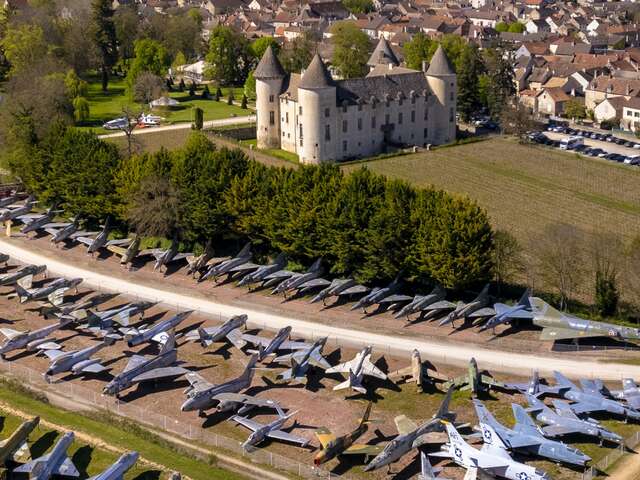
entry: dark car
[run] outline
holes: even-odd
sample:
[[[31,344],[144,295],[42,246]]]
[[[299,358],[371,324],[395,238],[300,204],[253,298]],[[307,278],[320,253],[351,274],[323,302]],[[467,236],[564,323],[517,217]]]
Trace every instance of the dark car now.
[[[574,150],[577,152],[583,152],[589,148],[587,145],[582,144],[575,147]]]

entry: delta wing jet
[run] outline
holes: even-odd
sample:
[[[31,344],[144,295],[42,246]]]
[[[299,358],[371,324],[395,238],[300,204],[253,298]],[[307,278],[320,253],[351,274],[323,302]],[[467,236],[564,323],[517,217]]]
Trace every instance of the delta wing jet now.
[[[245,314],[232,317],[221,325],[217,327],[211,327],[205,328],[201,327],[196,330],[189,331],[186,335],[186,339],[192,341],[199,341],[203,347],[207,347],[214,343],[226,339],[237,348],[242,349],[247,343],[242,339],[242,335],[240,328],[245,327],[248,318]]]
[[[478,393],[487,391],[493,388],[507,389],[505,384],[497,381],[490,375],[486,371],[480,372],[475,359],[471,357],[467,374],[455,378],[450,380],[444,384],[444,388],[449,388],[449,386],[463,390],[470,390],[475,397]]]
[[[110,337],[106,337],[103,341],[76,351],[63,352],[59,350],[45,350],[44,354],[52,361],[44,375],[45,380],[49,381],[51,377],[57,374],[70,371],[75,375],[91,373],[96,374],[103,372],[107,369],[98,358],[91,358],[94,354],[106,347],[114,344],[115,340]]]
[[[26,349],[27,351],[44,350],[53,350],[60,349],[61,345],[53,341],[48,340],[51,334],[70,323],[68,320],[61,320],[60,322],[49,325],[33,331],[18,331],[7,328],[0,328],[0,333],[8,339],[0,347],[0,358],[4,359],[7,353],[21,349]]]
[[[272,290],[271,295],[282,293],[286,299],[288,293],[295,291],[295,294],[302,294],[309,290],[320,287],[324,287],[330,284],[330,282],[320,277],[323,273],[322,260],[318,258],[306,272],[302,273],[295,273],[285,280],[280,283]]]
[[[157,270],[162,272],[163,267],[166,270],[168,264],[185,259],[193,255],[193,253],[179,253],[178,249],[179,245],[178,242],[175,238],[171,243],[168,249],[152,249],[148,251],[148,254],[153,255],[156,261],[155,261],[153,269],[155,271]]]
[[[311,299],[310,303],[315,303],[322,301],[325,306],[327,305],[327,300],[333,297],[339,297],[350,296],[360,294],[364,294],[370,291],[368,287],[358,284],[355,279],[351,278],[346,279],[334,279],[329,286],[322,290],[315,296]]]
[[[47,268],[46,265],[27,265],[13,271],[5,273],[0,275],[0,286],[9,286],[19,282],[23,288],[30,289],[32,285],[33,276],[45,273]]]
[[[80,231],[79,228],[80,217],[76,216],[70,223],[62,224],[51,224],[45,225],[44,229],[51,237],[50,242],[57,246],[61,243],[74,240],[78,237],[89,237],[95,235],[100,232],[94,232]]]
[[[414,298],[406,295],[397,294],[403,284],[398,273],[398,275],[388,286],[381,288],[374,288],[351,307],[351,310],[361,309],[366,316],[367,312],[367,308],[374,305],[387,304],[396,304],[410,301]]]
[[[623,389],[615,391],[610,391],[611,395],[615,398],[625,400],[628,405],[633,409],[640,410],[640,389],[637,384],[633,379],[629,378],[624,378],[622,384],[623,382]]]
[[[253,432],[242,445],[246,451],[250,447],[255,446],[267,439],[283,441],[297,444],[305,448],[309,443],[308,439],[296,436],[282,430],[285,423],[297,413],[297,411],[287,414],[279,407],[277,407],[278,417],[277,419],[267,424],[261,424],[249,418],[238,415],[231,417],[231,420],[247,428]]]
[[[430,294],[426,295],[417,295],[394,315],[395,319],[404,317],[409,321],[411,314],[419,314],[417,320],[426,319],[431,318],[446,310],[454,309],[457,305],[445,300],[446,292],[442,287],[436,286]]]
[[[227,275],[230,279],[234,274],[242,272],[245,273],[257,269],[259,266],[255,264],[251,263],[252,256],[251,249],[251,244],[249,241],[235,257],[209,267],[208,270],[199,277],[198,282],[202,282],[212,277],[216,283],[219,276]]]
[[[139,456],[137,452],[129,452],[120,456],[118,460],[101,473],[86,480],[124,480],[124,474],[132,468],[138,460]]]
[[[447,315],[444,319],[439,322],[439,326],[450,324],[455,328],[455,320],[461,320],[466,321],[468,318],[474,320],[495,315],[495,310],[490,307],[491,303],[489,293],[489,284],[487,284],[476,298],[467,304],[459,303],[455,310]]]
[[[25,459],[30,459],[31,454],[30,453],[27,441],[30,434],[39,425],[40,417],[37,416],[32,419],[24,422],[6,439],[0,442],[0,465],[6,465],[8,460],[19,461]]]
[[[505,390],[517,391],[524,394],[533,395],[537,397],[544,395],[558,395],[562,391],[560,387],[541,384],[538,370],[534,370],[531,378],[528,383],[507,383],[503,385]]]
[[[59,318],[65,317],[69,317],[75,321],[83,319],[87,317],[87,312],[91,309],[100,305],[114,298],[117,294],[110,294],[96,293],[87,298],[86,297],[72,304],[68,303],[57,306],[47,307],[43,308],[43,315],[48,316],[53,315]]]
[[[184,311],[186,312],[181,312],[166,320],[158,322],[154,325],[144,328],[139,329],[133,328],[127,331],[125,335],[125,339],[129,348],[131,348],[152,341],[162,344],[166,342],[169,336],[168,332],[174,330],[187,318],[194,312],[191,311]]]
[[[285,253],[280,253],[272,263],[260,266],[256,269],[246,275],[239,281],[238,286],[251,286],[257,283],[260,283],[260,287],[269,287],[291,277],[294,273],[284,269],[288,262],[287,257]]]
[[[66,432],[53,447],[50,453],[15,468],[12,473],[20,473],[29,474],[30,480],[48,480],[54,476],[80,477],[80,473],[67,455],[67,451],[73,442],[74,436],[74,432]]]
[[[325,370],[331,368],[331,366],[322,355],[322,350],[327,341],[327,337],[323,337],[309,347],[305,349],[296,350],[295,352],[277,357],[273,360],[276,363],[290,362],[292,367],[278,374],[277,379],[287,383],[293,381],[307,384],[307,372],[313,366]]]
[[[353,360],[335,366],[325,370],[325,374],[336,373],[345,373],[349,376],[347,380],[333,387],[333,391],[349,388],[363,394],[367,394],[367,390],[363,383],[364,376],[371,376],[383,380],[387,380],[387,375],[379,369],[371,362],[372,346],[368,346],[359,352]]]
[[[302,341],[291,341],[290,338],[292,328],[288,326],[279,330],[273,338],[268,338],[255,335],[243,334],[241,339],[258,347],[258,350],[247,350],[251,353],[258,353],[258,361],[262,362],[267,356],[275,355],[279,350],[298,350],[308,348],[312,345]]]
[[[77,286],[84,280],[80,278],[69,279],[63,278],[58,278],[48,283],[42,287],[33,289],[24,288],[19,281],[15,287],[15,296],[19,297],[20,303],[25,303],[29,301],[47,301],[53,305],[58,306],[64,304],[64,293],[73,288],[77,291]]]
[[[417,392],[422,392],[424,382],[432,384],[437,381],[441,382],[445,382],[449,380],[449,378],[432,369],[429,368],[422,362],[420,352],[416,349],[414,349],[411,356],[411,362],[410,366],[391,372],[387,375],[389,379],[397,383],[410,382],[416,382]]]
[[[110,240],[108,239],[111,232],[110,221],[108,217],[102,230],[102,231],[92,238],[87,236],[76,237],[77,241],[87,246],[87,254],[93,256],[103,248],[107,248],[110,246],[119,246],[128,245],[132,240],[127,238],[123,239],[118,239]]]
[[[511,306],[501,303],[494,304],[495,315],[479,328],[480,332],[490,328],[494,330],[499,325],[509,323],[513,320],[517,320],[524,319],[529,320],[533,318],[533,314],[531,310],[531,304],[529,299],[532,291],[528,288],[521,297],[516,305]]]
[[[113,328],[115,322],[125,328],[130,325],[132,317],[139,316],[139,320],[143,320],[145,311],[155,305],[154,303],[142,301],[143,302],[130,303],[114,308],[102,311],[97,311],[87,310],[83,313],[76,316],[76,320],[87,320],[83,328],[105,332],[110,332]]]

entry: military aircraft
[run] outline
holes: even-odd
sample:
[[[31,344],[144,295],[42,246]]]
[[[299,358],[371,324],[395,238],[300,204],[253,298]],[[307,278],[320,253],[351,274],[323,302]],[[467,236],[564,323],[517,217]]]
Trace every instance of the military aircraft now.
[[[12,209],[11,206],[0,211],[0,222],[4,222],[11,221],[15,219],[21,220],[30,218],[28,216],[37,202],[32,195],[25,200],[24,204],[15,206]]]
[[[258,350],[247,350],[251,353],[258,353],[258,361],[262,361],[268,356],[276,354],[280,350],[298,350],[310,347],[311,344],[300,341],[293,341],[289,340],[292,328],[288,326],[279,330],[273,338],[262,337],[257,335],[243,334],[241,338],[245,341],[259,347]]]
[[[232,317],[221,325],[217,327],[200,328],[189,331],[186,335],[186,339],[192,341],[199,341],[203,347],[207,347],[216,342],[226,339],[230,341],[236,348],[241,349],[247,344],[242,338],[241,327],[245,327],[248,316],[243,314]]]
[[[129,452],[120,456],[118,460],[101,473],[86,479],[89,480],[124,480],[124,474],[132,468],[138,460],[139,456],[138,452]]]
[[[606,398],[599,390],[587,382],[581,381],[582,388],[578,387],[558,371],[554,371],[555,378],[560,389],[560,393],[564,398],[573,402],[570,407],[575,413],[579,415],[592,412],[605,412],[626,417],[636,420],[640,420],[640,413],[633,409],[629,408],[615,400]]]
[[[32,214],[22,217],[21,218],[24,224],[20,231],[23,234],[27,234],[41,229],[45,227],[56,228],[63,228],[69,225],[69,222],[61,223],[54,223],[53,221],[57,213],[64,211],[62,210],[57,210],[55,205],[53,205],[42,214]]]
[[[134,235],[130,240],[130,243],[125,247],[114,244],[106,245],[107,250],[120,257],[120,265],[126,267],[124,268],[129,269],[134,259],[152,254],[153,249],[140,250],[141,240],[138,235]]]
[[[349,378],[345,381],[333,387],[333,391],[349,388],[363,394],[367,394],[367,390],[363,383],[364,376],[371,376],[383,380],[387,380],[387,375],[379,369],[371,362],[372,346],[368,346],[359,352],[353,360],[337,365],[325,370],[325,374],[336,373],[347,373]]]
[[[495,330],[495,327],[502,324],[509,323],[513,320],[527,319],[528,320],[533,318],[533,314],[531,310],[531,305],[529,300],[531,293],[530,288],[525,291],[516,305],[511,306],[501,303],[495,303],[493,307],[496,314],[492,317],[479,328],[479,331],[483,331],[490,328]]]
[[[288,293],[294,291],[298,294],[303,293],[314,288],[323,287],[329,285],[331,282],[319,277],[323,274],[323,269],[321,264],[322,260],[318,258],[305,273],[295,273],[285,280],[280,283],[272,290],[271,294],[278,294],[282,293],[286,299]]]
[[[40,417],[37,416],[32,419],[24,422],[7,438],[0,443],[0,465],[5,465],[10,460],[17,461],[24,458],[29,458],[30,456],[29,448],[27,443],[28,437],[34,429],[39,425]]]
[[[428,317],[432,317],[445,310],[454,309],[456,305],[445,300],[446,292],[442,287],[436,286],[430,294],[426,295],[417,295],[407,304],[398,311],[394,316],[396,318],[406,317],[408,321],[411,314],[419,313],[418,320]]]
[[[74,240],[78,237],[88,237],[94,235],[100,232],[79,231],[80,216],[76,216],[72,222],[64,224],[51,224],[45,225],[44,229],[51,237],[50,242],[56,245],[69,240]]]
[[[575,341],[580,338],[601,337],[608,337],[623,340],[640,340],[640,329],[601,322],[587,320],[561,312],[555,309],[538,297],[531,297],[530,300],[532,306],[533,316],[533,324],[543,328],[542,332],[540,336],[540,340],[555,340],[572,339]]]
[[[327,299],[334,297],[348,296],[367,293],[370,289],[368,287],[358,284],[355,279],[351,278],[345,279],[334,279],[329,286],[322,290],[315,296],[311,299],[310,303],[316,303],[320,301],[326,306]]]
[[[87,318],[88,312],[91,309],[100,305],[105,302],[110,300],[117,296],[116,294],[112,294],[96,293],[87,298],[86,297],[74,303],[63,304],[58,306],[44,307],[43,310],[43,315],[48,316],[52,315],[60,318],[65,317],[69,317],[75,321]]]
[[[58,278],[39,288],[34,289],[24,288],[20,282],[16,283],[15,290],[15,294],[9,296],[17,296],[22,304],[31,301],[47,301],[56,307],[64,303],[64,293],[70,289],[75,288],[77,294],[77,286],[84,280],[80,278],[69,279],[63,278]]]
[[[455,328],[455,321],[461,319],[464,321],[467,319],[476,319],[495,315],[495,310],[490,307],[489,284],[487,284],[476,298],[467,304],[459,303],[455,310],[448,314],[444,319],[439,322],[439,326],[450,324]]]
[[[238,377],[218,385],[214,385],[208,382],[196,373],[189,373],[186,377],[191,385],[185,391],[187,399],[180,408],[184,412],[198,410],[200,416],[205,416],[205,411],[214,407],[219,412],[225,412],[237,408],[240,404],[245,405],[251,405],[251,401],[252,397],[238,393],[250,387],[255,371],[255,365],[257,361],[257,355],[253,355],[250,359],[243,373]],[[264,400],[256,399],[252,399],[259,402],[255,406],[264,406]]]
[[[76,238],[77,241],[87,246],[87,254],[94,256],[100,249],[109,247],[110,246],[119,246],[128,245],[132,240],[127,238],[123,239],[118,239],[110,240],[108,239],[111,232],[110,221],[108,217],[101,232],[94,237],[81,236]]]
[[[438,480],[436,479],[446,480],[441,477],[437,477],[437,474],[443,469],[439,468],[434,468],[431,464],[425,451],[421,449],[420,452],[420,459],[421,471],[418,476],[418,480]]]
[[[472,399],[478,417],[484,443],[502,445],[511,451],[533,455],[549,459],[555,462],[566,463],[580,466],[584,466],[591,458],[580,451],[561,442],[546,438],[541,430],[528,415],[523,407],[517,404],[511,404],[515,422],[514,428],[510,429],[499,423],[479,400]]]
[[[147,328],[138,329],[132,328],[125,333],[125,339],[127,342],[129,349],[134,347],[150,341],[154,341],[163,344],[167,339],[169,335],[167,332],[173,330],[194,312],[192,311],[185,311],[179,313],[168,319],[157,323]]]
[[[595,419],[582,419],[575,414],[568,403],[556,400],[552,401],[555,411],[550,408],[535,396],[525,393],[529,407],[525,411],[534,414],[535,419],[545,425],[542,430],[545,436],[554,437],[571,434],[581,434],[598,438],[601,443],[605,440],[619,444],[623,443],[624,439],[616,433],[610,431],[603,427]]]
[[[94,354],[106,347],[113,345],[116,340],[110,337],[106,337],[103,341],[79,350],[66,352],[58,350],[45,350],[44,354],[52,361],[44,375],[45,380],[49,381],[51,377],[57,374],[70,371],[75,375],[89,373],[98,374],[108,369],[102,365],[100,359],[96,358],[91,358]]]
[[[624,388],[621,390],[615,390],[608,392],[616,399],[620,399],[625,400],[628,405],[633,409],[640,410],[640,389],[634,380],[630,378],[624,378],[622,383]]]
[[[201,271],[205,268],[211,263],[220,263],[215,261],[214,254],[210,239],[206,245],[202,254],[198,255],[193,255],[186,257],[187,265],[188,263],[186,274],[192,276]]]
[[[260,287],[268,287],[273,285],[292,276],[294,273],[284,269],[288,262],[287,257],[285,253],[280,253],[272,263],[260,266],[256,269],[246,275],[239,281],[238,286],[250,286],[259,282],[261,283]]]
[[[419,426],[402,414],[394,419],[399,435],[389,442],[379,454],[369,463],[364,467],[364,471],[373,471],[388,465],[396,461],[413,449],[430,442],[428,434],[436,432],[442,432],[444,428],[442,420],[455,421],[455,414],[449,411],[449,405],[453,389],[449,388],[438,410],[431,418],[420,425]]]
[[[211,265],[205,273],[201,275],[197,282],[205,281],[209,278],[213,278],[216,283],[219,276],[226,275],[231,278],[234,274],[241,272],[246,272],[257,269],[258,265],[251,263],[252,256],[251,249],[251,244],[249,241],[236,256],[230,259],[214,265]]]
[[[495,443],[483,445],[482,450],[477,450],[464,441],[462,437],[453,425],[449,422],[443,422],[447,432],[449,439],[444,451],[428,454],[432,457],[440,457],[452,459],[458,465],[468,469],[464,480],[475,480],[481,477],[483,472],[492,478],[496,476],[510,480],[551,480],[547,473],[533,467],[516,461],[510,457],[506,450],[507,446],[497,438]]]
[[[188,373],[190,371],[180,366],[173,366],[177,361],[177,350],[173,333],[170,333],[169,337],[162,347],[158,355],[154,356],[147,356],[133,355],[122,372],[114,377],[103,389],[103,393],[107,395],[114,395],[118,397],[120,393],[138,383],[151,380],[157,380],[163,378],[175,378]]]
[[[436,381],[445,382],[449,380],[448,376],[443,375],[436,371],[429,368],[422,362],[420,352],[416,349],[414,349],[411,356],[411,365],[388,374],[387,377],[397,383],[410,382],[415,382],[418,392],[423,392],[423,383],[427,382],[432,384]]]
[[[480,372],[475,359],[471,357],[467,374],[454,378],[444,384],[444,388],[449,388],[449,386],[463,390],[470,390],[474,396],[478,395],[480,392],[484,392],[494,388],[506,389],[506,385],[504,383],[496,381],[488,372]]]
[[[235,415],[230,419],[247,428],[253,432],[241,446],[247,451],[250,447],[257,445],[267,439],[284,441],[298,444],[304,448],[310,443],[307,439],[295,436],[282,430],[285,423],[297,413],[297,411],[287,414],[279,407],[277,407],[278,418],[267,424],[262,424],[250,419],[239,415]]]
[[[83,313],[78,313],[75,316],[78,321],[84,319],[88,322],[82,327],[85,328],[109,332],[115,323],[125,327],[129,325],[132,317],[139,316],[139,321],[144,318],[145,311],[155,305],[155,303],[143,301],[140,302],[130,303],[114,308],[102,311],[87,310]]]
[[[506,390],[517,391],[524,394],[528,394],[536,396],[549,395],[547,394],[558,395],[561,389],[559,387],[546,385],[540,382],[538,370],[534,370],[531,380],[527,383],[505,383],[503,388]]]
[[[0,209],[8,207],[14,204],[17,204],[23,196],[22,194],[16,192],[16,193],[10,195],[6,197],[0,199]]]
[[[0,358],[4,359],[7,353],[21,349],[26,349],[27,351],[42,350],[49,350],[60,349],[61,347],[58,343],[49,340],[49,335],[70,323],[69,320],[61,320],[61,321],[41,328],[33,331],[26,330],[22,332],[7,328],[0,328],[0,332],[8,339],[0,347]]]
[[[373,445],[361,444],[354,443],[368,431],[369,419],[372,406],[372,402],[369,402],[357,427],[351,432],[341,436],[337,437],[327,428],[321,428],[316,430],[315,434],[319,441],[321,448],[314,458],[314,464],[318,466],[342,455],[363,455],[367,456],[376,455],[381,451],[381,447]]]
[[[10,259],[10,257],[8,254],[4,254],[0,253],[0,265],[2,265],[6,268]]]
[[[66,432],[51,449],[50,453],[17,467],[13,469],[13,473],[20,473],[29,474],[30,480],[48,480],[55,475],[71,477],[79,477],[80,473],[67,455],[67,451],[74,440],[74,432]]]
[[[179,245],[178,241],[175,238],[171,243],[168,249],[150,249],[147,253],[154,256],[156,260],[154,264],[153,270],[159,270],[161,273],[164,266],[165,272],[168,264],[182,260],[194,255],[191,253],[179,253],[178,249]]]
[[[8,286],[20,282],[23,288],[31,288],[33,276],[45,273],[47,268],[46,265],[26,265],[16,270],[6,273],[0,275],[0,286]]]
[[[310,367],[313,366],[325,370],[332,367],[322,355],[322,350],[327,340],[327,336],[319,339],[312,345],[305,349],[296,350],[295,352],[274,358],[274,363],[290,362],[292,367],[276,375],[277,379],[287,383],[293,381],[307,383],[307,373]]]
[[[390,284],[383,288],[375,287],[368,294],[363,297],[351,307],[351,310],[362,309],[363,313],[367,314],[366,309],[370,306],[383,303],[390,304],[395,304],[410,301],[414,298],[406,295],[396,294],[396,292],[402,287],[401,274],[399,274]]]

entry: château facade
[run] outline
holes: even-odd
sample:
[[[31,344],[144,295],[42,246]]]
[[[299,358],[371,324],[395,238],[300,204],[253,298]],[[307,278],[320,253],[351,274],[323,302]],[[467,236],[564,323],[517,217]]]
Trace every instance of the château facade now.
[[[258,148],[278,148],[297,154],[301,163],[313,164],[372,156],[386,151],[387,147],[438,145],[455,140],[456,128],[455,118],[457,93],[456,75],[443,49],[439,47],[425,72],[401,67],[387,40],[382,38],[368,61],[370,71],[366,77],[334,81],[320,57],[316,54],[307,69],[301,74],[286,74],[271,48],[266,50],[254,73],[256,79],[257,135]]]

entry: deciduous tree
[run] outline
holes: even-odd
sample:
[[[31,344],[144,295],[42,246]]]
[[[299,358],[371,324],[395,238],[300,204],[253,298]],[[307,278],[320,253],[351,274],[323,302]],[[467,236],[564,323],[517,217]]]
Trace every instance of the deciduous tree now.
[[[332,35],[331,40],[334,46],[332,64],[343,78],[352,78],[363,77],[367,72],[367,61],[370,54],[370,44],[368,36],[357,27],[356,24],[350,21],[342,21],[334,24],[331,28]]]

